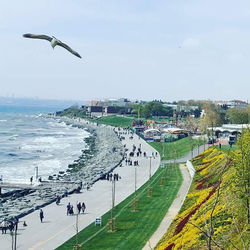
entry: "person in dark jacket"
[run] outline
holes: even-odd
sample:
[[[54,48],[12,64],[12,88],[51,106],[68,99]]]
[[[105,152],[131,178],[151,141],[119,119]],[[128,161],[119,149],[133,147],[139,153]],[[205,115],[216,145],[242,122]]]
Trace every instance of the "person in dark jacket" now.
[[[81,202],[80,201],[77,205],[78,213],[82,212],[81,211],[81,207],[82,208]]]
[[[82,210],[83,214],[86,208],[85,204],[86,203],[82,202],[82,208],[81,206]]]
[[[44,218],[44,214],[42,209],[40,209],[40,220],[42,224]]]

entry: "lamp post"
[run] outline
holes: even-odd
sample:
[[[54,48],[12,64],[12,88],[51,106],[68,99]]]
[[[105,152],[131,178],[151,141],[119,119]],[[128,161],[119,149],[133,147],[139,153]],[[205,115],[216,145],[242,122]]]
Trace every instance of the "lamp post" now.
[[[108,222],[109,228],[108,232],[113,232],[117,231],[115,229],[115,219],[117,218],[113,217],[113,211],[115,203],[115,180],[114,176],[112,176],[111,187],[111,197],[112,201],[111,210],[111,216]]]
[[[149,182],[148,193],[148,197],[152,197],[152,193],[151,178],[151,162],[152,156],[149,156],[150,161],[149,170]]]
[[[151,180],[151,162],[152,156],[149,156],[150,160],[149,174],[149,180]]]
[[[136,198],[137,184],[137,166],[133,166],[135,167],[134,175],[136,176],[134,176],[135,180],[135,185],[134,198],[132,202],[132,210],[130,211],[134,212],[137,212],[138,210],[137,211],[138,205],[138,200]]]
[[[163,147],[162,152],[162,158],[164,158],[164,156],[165,152],[164,154],[165,149],[164,148],[165,146],[164,141],[165,143],[164,138],[163,136],[162,145],[162,149]]]
[[[38,166],[36,166],[35,169],[35,179],[38,180]]]
[[[166,173],[166,170],[165,170],[161,171],[163,172],[163,174],[161,178],[160,185],[161,187],[164,186]],[[164,163],[161,163],[161,168],[165,168],[166,169]]]

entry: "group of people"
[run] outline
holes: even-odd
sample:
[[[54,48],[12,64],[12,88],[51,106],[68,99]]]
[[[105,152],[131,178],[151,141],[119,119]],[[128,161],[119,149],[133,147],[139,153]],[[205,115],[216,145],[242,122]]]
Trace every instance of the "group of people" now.
[[[122,178],[121,177],[120,175],[119,177],[119,175],[115,173],[113,174],[114,173],[110,173],[104,174],[102,171],[100,174],[100,178],[101,180],[105,180],[112,181],[112,180],[117,181]]]
[[[131,159],[127,159],[126,157],[125,161],[125,165],[128,166],[134,166],[132,165],[136,166],[139,166],[139,161],[138,160],[132,161]]]
[[[1,222],[0,226],[2,231],[2,234],[6,234],[8,229],[11,233],[15,228],[16,231],[18,227],[19,219],[16,217],[12,218],[11,220],[7,220],[5,219]]]
[[[3,220],[1,224],[0,225],[2,232],[2,234],[6,234],[6,231],[9,229],[11,232],[16,226],[16,230],[17,230],[18,222],[18,218],[16,217],[12,219],[14,220]],[[118,181],[121,177],[116,173],[109,173],[103,174],[105,173],[101,172],[100,177],[100,179],[104,179],[110,181],[115,180],[113,181]],[[142,152],[141,148],[141,144],[137,147],[134,144],[132,150],[129,154],[130,157],[135,157],[133,156],[141,157],[143,153],[143,156],[146,157],[146,153],[147,152]],[[132,139],[133,139],[134,134],[128,130],[124,131],[124,129],[122,132],[119,128],[118,131],[118,136],[121,140],[126,138],[123,136],[129,134],[131,140]],[[76,207],[78,214],[83,213],[85,212],[86,208],[86,206],[84,202],[77,202]],[[125,164],[127,165],[131,165],[138,166],[139,164],[138,160],[136,160],[132,161],[125,153]],[[74,213],[74,209],[73,205],[69,202],[67,205],[67,215],[73,215]],[[44,213],[42,209],[39,210],[39,215],[41,223],[43,222],[44,218]],[[61,198],[58,194],[56,200],[56,204],[59,205],[60,203]],[[30,182],[32,185],[33,181],[33,176],[31,176],[30,178]],[[157,153],[152,153],[152,157],[157,156]],[[24,220],[23,226],[27,226],[26,222]],[[115,152],[117,148],[113,148],[112,151]],[[124,146],[126,151],[128,151],[125,144]],[[68,194],[68,193],[64,194],[67,198]],[[0,181],[2,180],[2,176],[0,176]],[[88,184],[87,189],[88,190],[89,189],[89,185]]]
[[[77,205],[78,214],[80,214],[82,210],[82,213],[84,213],[86,208],[86,206],[84,202],[80,203],[82,202],[78,202]],[[70,204],[70,201],[67,205],[67,215],[73,215],[74,213],[74,208],[72,204]]]

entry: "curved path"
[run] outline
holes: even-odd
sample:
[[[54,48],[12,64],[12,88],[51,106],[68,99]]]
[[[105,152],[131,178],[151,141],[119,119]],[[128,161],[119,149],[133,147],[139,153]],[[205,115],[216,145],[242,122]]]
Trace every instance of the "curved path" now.
[[[208,150],[209,145],[207,144],[203,145],[197,147],[193,149],[194,150],[189,152],[184,156],[175,160],[166,160],[160,161],[163,163],[174,163],[172,162],[180,163],[187,162],[185,161],[190,160],[206,150],[207,148]]]
[[[180,164],[180,169],[182,174],[183,180],[182,184],[175,199],[169,209],[158,228],[148,241],[144,247],[143,250],[147,250],[154,249],[163,236],[166,232],[171,224],[174,218],[178,213],[188,193],[190,186],[192,182],[192,178],[185,164]],[[198,147],[193,150],[193,152],[190,152],[183,157],[180,158],[175,160],[165,160],[161,162],[163,163],[171,163],[175,162],[180,163],[188,161],[186,160],[190,160],[194,157],[205,151],[205,150],[210,146],[206,144]]]
[[[66,216],[66,206],[69,202],[74,205],[74,210],[76,213],[76,205],[78,201],[86,203],[86,210],[85,214],[80,214],[79,219],[79,231],[95,221],[95,218],[101,216],[111,209],[111,182],[106,180],[102,180],[95,183],[89,191],[84,190],[79,194],[74,194],[62,199],[60,205],[58,206],[54,203],[43,208],[45,218],[43,223],[40,222],[38,210],[20,219],[17,237],[17,249],[21,249],[25,250],[30,249],[54,249],[59,246],[70,238],[75,235],[76,231],[75,228],[76,216]],[[116,191],[115,204],[119,203],[125,199],[134,192],[134,166],[126,166],[123,161],[123,166],[115,169],[114,172],[119,174],[121,178],[116,184]],[[150,158],[142,157],[133,157],[132,160],[139,160],[139,167],[137,167],[137,188],[143,185],[149,178],[149,174]],[[131,151],[134,144],[137,148],[141,144],[142,152],[147,152],[147,155],[152,155],[152,152],[156,152],[150,145],[136,135],[134,135],[133,139],[129,139],[130,135],[121,135],[126,137],[122,142]],[[0,250],[11,249],[11,242],[12,242],[10,234],[0,235]],[[154,174],[160,163],[160,157],[151,158],[151,173]],[[28,227],[23,227],[23,221],[26,221]]]

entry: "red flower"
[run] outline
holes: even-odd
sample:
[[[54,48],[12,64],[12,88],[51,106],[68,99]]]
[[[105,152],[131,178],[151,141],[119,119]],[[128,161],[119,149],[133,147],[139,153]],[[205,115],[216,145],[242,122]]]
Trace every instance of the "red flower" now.
[[[165,250],[170,250],[176,245],[173,243],[171,244],[164,249]]]
[[[175,231],[175,235],[176,234],[180,233],[183,228],[189,220],[192,215],[196,213],[196,212],[201,206],[203,204],[214,194],[217,188],[220,183],[220,181],[219,181],[214,184],[215,186],[209,193],[207,197],[199,204],[192,210],[191,210],[187,216],[182,219],[176,227]]]

